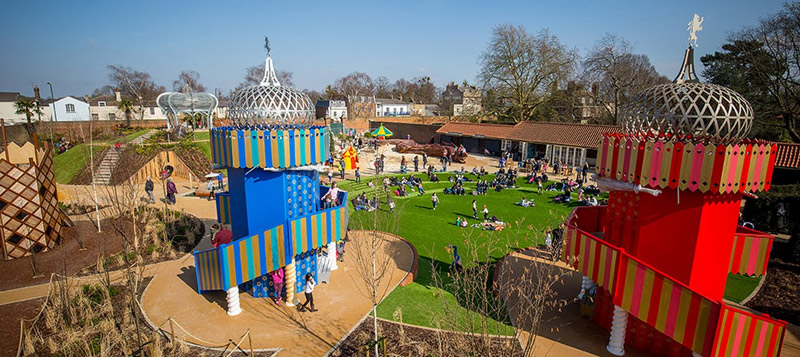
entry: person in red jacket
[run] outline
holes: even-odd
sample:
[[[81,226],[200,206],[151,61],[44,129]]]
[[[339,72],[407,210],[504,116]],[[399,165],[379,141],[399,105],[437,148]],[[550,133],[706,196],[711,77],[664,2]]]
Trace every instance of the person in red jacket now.
[[[211,228],[212,236],[211,242],[214,246],[215,249],[224,244],[232,243],[232,231],[219,225],[220,224],[214,223]]]

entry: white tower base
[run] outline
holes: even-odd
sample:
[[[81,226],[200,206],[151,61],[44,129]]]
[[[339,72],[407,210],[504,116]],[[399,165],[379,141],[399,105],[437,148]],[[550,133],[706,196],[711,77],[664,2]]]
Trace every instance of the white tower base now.
[[[612,354],[616,356],[623,356],[625,353],[624,349],[626,329],[627,327],[628,312],[616,305],[614,305],[614,310],[613,314],[610,338],[609,344],[607,346],[607,350]]]
[[[240,314],[242,311],[240,307],[238,286],[235,286],[227,290],[227,295],[226,299],[228,308],[227,313],[230,316],[234,316]]]

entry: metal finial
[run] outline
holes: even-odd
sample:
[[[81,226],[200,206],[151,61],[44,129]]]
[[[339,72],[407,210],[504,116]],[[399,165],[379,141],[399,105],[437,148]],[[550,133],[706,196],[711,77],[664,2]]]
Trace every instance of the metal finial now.
[[[696,32],[703,30],[702,25],[704,18],[699,16],[698,14],[694,14],[693,20],[688,23],[687,31],[688,30],[690,34],[689,39],[689,46],[691,47],[694,42],[694,47],[698,47],[697,41],[698,39]]]
[[[265,36],[265,48],[268,54],[269,55],[271,51],[270,43],[269,42],[268,36]]]

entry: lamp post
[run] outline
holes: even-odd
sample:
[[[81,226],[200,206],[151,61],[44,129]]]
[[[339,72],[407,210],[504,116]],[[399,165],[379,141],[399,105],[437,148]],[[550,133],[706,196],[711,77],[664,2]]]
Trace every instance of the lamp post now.
[[[52,111],[53,121],[57,121],[56,114],[56,107],[54,101],[53,87],[51,83],[49,82],[47,82],[51,92],[51,99],[53,107]]]

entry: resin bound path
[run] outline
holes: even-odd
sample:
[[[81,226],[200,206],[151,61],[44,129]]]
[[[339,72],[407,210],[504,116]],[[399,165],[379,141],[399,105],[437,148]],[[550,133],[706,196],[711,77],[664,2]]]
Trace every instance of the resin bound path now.
[[[226,345],[229,339],[238,342],[249,329],[253,349],[281,349],[286,355],[299,356],[321,356],[326,353],[371,310],[372,303],[364,293],[358,269],[352,262],[359,245],[354,241],[368,239],[363,235],[351,232],[351,240],[348,244],[344,263],[340,262],[338,269],[332,272],[329,284],[318,284],[314,291],[317,312],[299,312],[293,307],[275,305],[271,299],[255,298],[245,292],[240,293],[241,314],[231,317],[226,314],[225,292],[221,291],[205,293],[201,295],[197,293],[193,258],[188,256],[161,266],[141,298],[143,308],[150,323],[169,333],[171,317],[175,335],[182,339],[195,344],[207,346]],[[378,254],[390,255],[389,271],[380,288],[386,295],[403,280],[412,267],[412,251],[407,244],[391,236],[384,236],[386,240],[385,249]],[[249,350],[249,341],[245,340],[241,346]],[[299,293],[299,301],[306,301]]]

